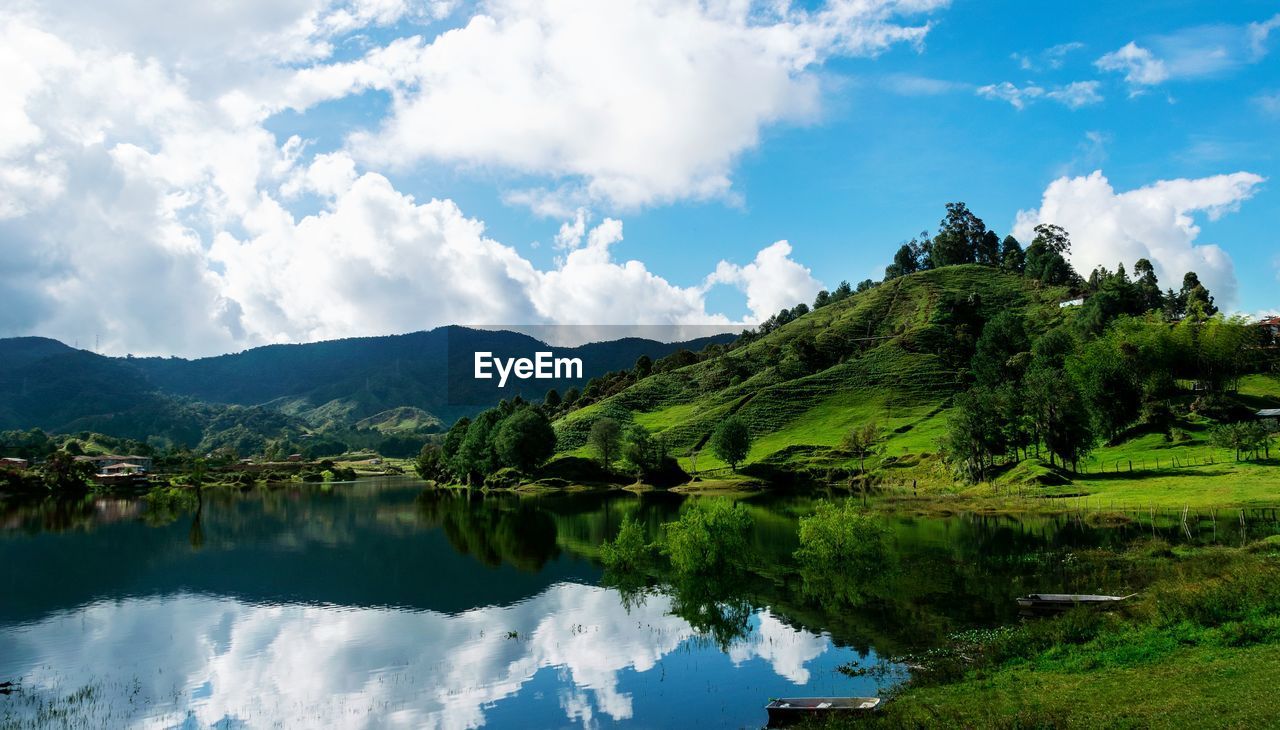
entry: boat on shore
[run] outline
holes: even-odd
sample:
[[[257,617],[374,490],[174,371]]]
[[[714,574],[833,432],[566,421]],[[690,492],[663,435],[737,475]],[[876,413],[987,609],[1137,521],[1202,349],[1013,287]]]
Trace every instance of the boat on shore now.
[[[1036,611],[1064,611],[1079,606],[1099,606],[1104,607],[1115,606],[1137,595],[1136,593],[1123,596],[1100,595],[1090,594],[1061,594],[1037,593],[1018,598],[1017,603],[1021,608]]]
[[[881,704],[880,698],[874,697],[804,697],[800,698],[779,698],[771,700],[766,706],[769,718],[769,727],[780,727],[797,723],[806,719],[819,718],[837,715],[856,715],[875,711]]]

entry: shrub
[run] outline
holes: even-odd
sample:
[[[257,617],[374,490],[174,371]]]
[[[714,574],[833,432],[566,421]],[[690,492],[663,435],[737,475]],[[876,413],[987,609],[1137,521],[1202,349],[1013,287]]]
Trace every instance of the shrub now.
[[[643,528],[639,522],[629,517],[625,517],[614,540],[604,542],[601,547],[602,559],[606,568],[616,571],[635,571],[647,565],[651,556],[651,548],[646,542]]]
[[[747,551],[749,534],[753,521],[744,506],[722,499],[687,502],[678,520],[664,525],[665,531],[663,551],[670,559],[674,569],[681,574],[705,574],[737,565]]]
[[[860,509],[853,500],[846,500],[839,505],[823,499],[817,505],[813,514],[800,519],[799,528],[800,547],[794,555],[803,565],[830,567],[846,572],[850,571],[863,573],[872,571],[885,563],[888,552],[887,545],[888,530],[880,520]]]

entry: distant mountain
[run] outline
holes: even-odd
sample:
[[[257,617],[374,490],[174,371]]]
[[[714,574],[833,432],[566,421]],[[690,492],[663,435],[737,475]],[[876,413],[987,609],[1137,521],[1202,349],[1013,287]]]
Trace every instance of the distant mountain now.
[[[730,334],[674,344],[631,338],[567,348],[552,347],[530,336],[513,332],[447,327],[411,334],[260,347],[239,353],[197,359],[105,357],[39,337],[0,339],[0,429],[40,428],[53,432],[95,431],[116,436],[143,439],[152,437],[193,446],[210,437],[210,428],[230,428],[252,422],[271,431],[289,432],[365,428],[404,433],[407,424],[419,431],[470,415],[504,397],[541,398],[549,388],[566,389],[609,371],[630,368],[642,354],[657,359],[682,348],[698,351],[710,343],[732,340]],[[450,382],[449,348],[470,358],[471,350],[488,350],[498,357],[527,357],[538,351],[554,351],[558,357],[579,357],[583,363],[583,378],[513,382],[500,391],[462,376],[458,362]]]

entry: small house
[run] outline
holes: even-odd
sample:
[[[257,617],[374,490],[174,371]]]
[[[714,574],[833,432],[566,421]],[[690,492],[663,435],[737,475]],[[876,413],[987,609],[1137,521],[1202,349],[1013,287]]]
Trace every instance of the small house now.
[[[1272,316],[1261,319],[1256,325],[1262,330],[1262,338],[1264,346],[1275,346],[1280,345],[1280,316]]]
[[[303,456],[299,453],[294,453],[296,454],[291,454],[287,457],[287,461],[292,462],[299,462],[303,461]]]
[[[1256,412],[1256,417],[1264,422],[1270,422],[1273,424],[1280,424],[1280,409],[1263,409]]]
[[[112,473],[108,468],[120,466],[127,466],[130,470],[119,473],[138,473],[151,471],[153,461],[150,457],[138,455],[126,455],[104,454],[102,455],[87,455],[74,457],[76,461],[92,463],[97,473],[105,474]]]
[[[12,457],[7,457],[3,458],[0,458],[0,468],[5,468],[13,470],[26,470],[29,466],[29,461],[25,459]]]

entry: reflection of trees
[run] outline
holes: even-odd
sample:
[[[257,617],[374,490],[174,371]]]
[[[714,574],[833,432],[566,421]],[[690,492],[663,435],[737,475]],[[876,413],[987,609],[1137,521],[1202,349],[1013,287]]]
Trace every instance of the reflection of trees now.
[[[495,567],[505,562],[526,571],[538,572],[547,562],[559,556],[555,522],[550,515],[533,504],[512,495],[509,499],[489,495],[472,494],[470,490],[426,489],[417,497],[418,518],[429,525],[440,526],[451,545],[459,552],[474,556],[484,564]]]
[[[31,534],[43,532],[61,532],[71,530],[91,530],[99,519],[94,498],[89,496],[70,498],[48,498],[37,500],[19,500],[1,501],[0,524],[6,527],[18,527]]]
[[[754,605],[747,598],[739,575],[731,574],[720,576],[675,576],[673,581],[666,586],[672,601],[672,613],[687,621],[695,631],[710,638],[723,650],[727,650],[732,643],[746,636],[750,631],[749,620],[754,611]]]

